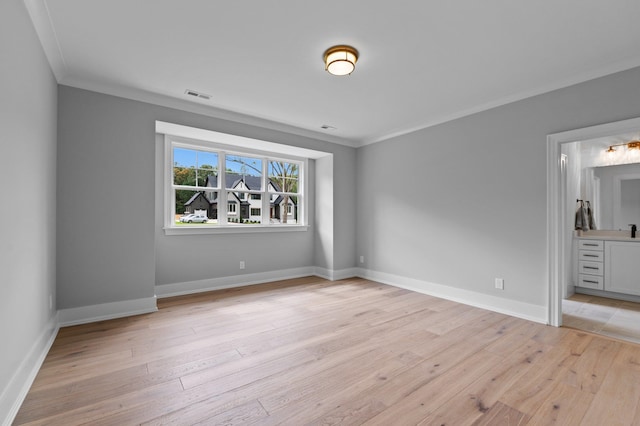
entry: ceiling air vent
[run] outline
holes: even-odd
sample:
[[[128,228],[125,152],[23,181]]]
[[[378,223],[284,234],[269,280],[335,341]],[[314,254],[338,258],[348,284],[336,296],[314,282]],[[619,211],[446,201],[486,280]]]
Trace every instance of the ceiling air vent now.
[[[203,99],[208,100],[212,99],[211,98],[211,96],[206,94],[200,93],[196,91],[187,89],[185,92],[187,95]]]

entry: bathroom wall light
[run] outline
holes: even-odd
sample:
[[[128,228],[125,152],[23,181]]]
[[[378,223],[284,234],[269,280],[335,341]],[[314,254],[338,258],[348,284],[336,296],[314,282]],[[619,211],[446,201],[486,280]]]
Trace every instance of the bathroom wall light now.
[[[633,154],[640,154],[640,140],[635,140],[625,143],[617,144],[609,146],[605,152],[610,158],[614,156],[616,152],[616,147],[626,147],[629,152]]]
[[[341,76],[350,74],[354,71],[358,56],[358,51],[353,47],[345,45],[338,45],[329,48],[324,53],[325,70],[331,74]]]
[[[631,141],[626,144],[628,149],[631,150],[640,150],[640,141]]]

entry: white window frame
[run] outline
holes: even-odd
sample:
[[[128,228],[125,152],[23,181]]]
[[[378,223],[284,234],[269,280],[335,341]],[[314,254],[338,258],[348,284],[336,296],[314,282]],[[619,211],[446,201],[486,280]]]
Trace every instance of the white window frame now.
[[[308,186],[306,176],[308,169],[308,158],[294,156],[266,151],[249,149],[237,146],[165,134],[164,141],[164,230],[166,235],[233,233],[262,232],[303,231],[308,230],[308,211],[307,202]],[[218,204],[217,225],[195,225],[187,227],[180,227],[175,225],[175,188],[172,181],[173,171],[173,147],[211,151],[218,153],[218,188],[207,188],[218,194],[217,200]],[[256,157],[262,159],[262,187],[261,191],[253,190],[243,190],[223,188],[225,180],[226,166],[226,155],[236,155]],[[228,208],[220,208],[228,204],[228,196],[230,192],[253,194],[261,194],[261,201],[262,223],[256,224],[247,224],[240,226],[234,223],[228,223]],[[280,161],[293,162],[299,164],[298,193],[273,192],[269,190],[268,161]],[[272,224],[270,220],[270,201],[273,194],[277,196],[286,194],[298,197],[298,218],[295,224]]]

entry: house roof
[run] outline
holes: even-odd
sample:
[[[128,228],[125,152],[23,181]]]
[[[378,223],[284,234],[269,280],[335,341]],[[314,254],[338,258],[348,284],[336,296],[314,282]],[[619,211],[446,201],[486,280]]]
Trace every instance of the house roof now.
[[[210,204],[210,203],[207,199],[203,194],[202,192],[197,192],[186,202],[184,204],[185,206],[189,206],[190,205],[199,197],[203,197],[203,198],[206,202]]]
[[[261,176],[244,175],[233,173],[225,173],[225,188],[230,189],[235,188],[243,180],[245,185],[250,190],[261,190]],[[205,185],[209,187],[216,187],[218,184],[218,175],[208,175]],[[269,181],[274,187],[277,192],[281,190],[278,184],[273,179],[269,179]]]
[[[228,189],[234,189],[243,180],[245,185],[249,190],[260,190],[261,184],[261,177],[257,176],[245,175],[234,173],[225,173],[225,187]],[[208,175],[205,184],[208,187],[216,187],[218,184],[218,175]],[[284,196],[280,195],[270,204],[273,205],[279,205],[283,200]],[[278,184],[274,180],[269,179],[270,184],[274,187],[277,192],[281,190]],[[242,204],[249,204],[245,201],[241,201],[233,192],[234,198]],[[290,198],[291,202],[298,204],[295,200]]]

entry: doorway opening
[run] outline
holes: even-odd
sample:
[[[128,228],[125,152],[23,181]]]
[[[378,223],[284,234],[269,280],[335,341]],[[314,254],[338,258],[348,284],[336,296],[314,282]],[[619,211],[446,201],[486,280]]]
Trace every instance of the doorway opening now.
[[[548,323],[554,326],[563,326],[563,300],[567,311],[567,326],[580,325],[575,317],[584,314],[584,324],[596,324],[587,317],[597,317],[601,320],[608,316],[612,319],[620,307],[640,311],[640,297],[627,297],[623,295],[621,300],[602,299],[597,291],[591,292],[581,287],[573,287],[577,282],[575,251],[573,243],[575,203],[571,202],[570,198],[581,199],[577,195],[587,193],[590,200],[598,200],[593,210],[597,211],[596,218],[601,224],[598,229],[609,229],[614,230],[613,219],[605,217],[601,203],[612,199],[612,193],[601,194],[593,170],[600,166],[615,165],[616,159],[610,158],[603,160],[607,147],[627,139],[632,135],[640,136],[640,118],[637,118],[548,135],[547,140],[547,211],[549,292],[548,297]],[[591,176],[580,182],[580,173],[584,175],[579,158],[588,166]],[[576,187],[576,173],[578,173],[578,184],[583,187]],[[598,332],[597,326],[588,331]],[[638,339],[640,339],[640,327],[638,327]],[[631,161],[627,157],[625,165]],[[635,162],[640,163],[640,157]]]

